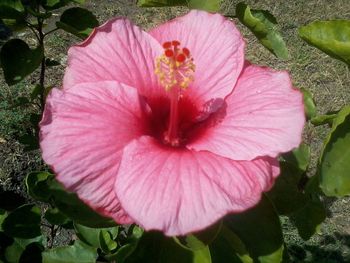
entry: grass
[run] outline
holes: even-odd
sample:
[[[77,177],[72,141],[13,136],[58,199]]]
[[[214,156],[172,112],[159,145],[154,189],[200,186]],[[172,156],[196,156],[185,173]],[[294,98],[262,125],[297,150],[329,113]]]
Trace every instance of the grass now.
[[[278,19],[280,31],[286,41],[290,54],[290,59],[283,61],[278,59],[265,49],[245,27],[238,25],[247,42],[246,59],[255,64],[264,65],[281,70],[289,70],[295,87],[302,87],[310,90],[314,97],[320,114],[325,113],[330,110],[336,110],[346,104],[350,104],[350,79],[349,68],[343,63],[329,57],[320,51],[309,46],[298,37],[297,31],[299,27],[315,20],[340,19],[350,19],[350,3],[346,0],[312,0],[308,1],[300,0],[289,1],[279,0],[248,0],[247,2],[252,8],[269,10]],[[20,182],[26,173],[41,166],[40,156],[38,152],[24,153],[23,148],[18,142],[18,131],[25,129],[28,118],[28,112],[20,108],[12,108],[14,100],[22,94],[28,94],[31,84],[36,78],[36,74],[19,85],[10,88],[5,85],[1,75],[0,80],[0,119],[2,123],[0,127],[0,186],[10,188],[16,191],[22,187]],[[350,262],[350,199],[344,198],[336,200],[327,199],[329,217],[322,225],[319,233],[307,241],[303,241],[297,234],[295,229],[287,218],[281,218],[289,253],[293,256],[294,262]],[[103,0],[99,1],[87,1],[86,7],[95,13],[101,23],[115,16],[126,16],[138,25],[147,30],[159,24],[186,12],[187,8],[164,8],[160,9],[150,8],[145,9],[137,8],[132,1],[125,0],[115,1]],[[47,41],[46,51],[50,58],[60,61],[62,65],[47,70],[46,86],[60,86],[66,62],[67,49],[71,45],[80,41],[76,38],[69,36],[65,33],[57,31]],[[313,154],[309,176],[315,174],[316,159],[320,152],[322,142],[327,132],[327,128],[307,126],[305,130],[304,139],[311,147]],[[234,13],[234,7],[239,1],[224,0],[221,10],[228,15]]]

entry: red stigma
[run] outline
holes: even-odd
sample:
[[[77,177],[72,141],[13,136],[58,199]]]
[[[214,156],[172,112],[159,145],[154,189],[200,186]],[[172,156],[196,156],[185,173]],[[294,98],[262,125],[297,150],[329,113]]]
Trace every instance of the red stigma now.
[[[163,48],[166,49],[170,48],[172,44],[170,43],[172,42],[167,42],[163,43]]]
[[[168,57],[173,57],[174,56],[174,52],[172,50],[168,49],[166,50],[165,51],[165,56]]]
[[[190,53],[190,52],[188,48],[183,48],[182,50],[183,54],[187,57],[189,57]]]
[[[178,56],[177,54],[176,61],[180,62],[184,62],[186,60],[186,56],[183,54],[179,54]]]
[[[175,48],[176,47],[180,45],[180,42],[176,40],[174,40],[173,42],[172,40],[172,44]]]

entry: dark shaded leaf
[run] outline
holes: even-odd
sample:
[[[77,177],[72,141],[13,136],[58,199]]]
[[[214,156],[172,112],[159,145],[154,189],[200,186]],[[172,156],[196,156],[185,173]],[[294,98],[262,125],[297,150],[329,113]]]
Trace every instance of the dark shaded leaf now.
[[[278,262],[282,262],[283,252],[284,249],[282,231],[278,216],[270,200],[264,196],[258,205],[242,213],[233,215],[227,217],[224,223],[231,231],[235,233],[244,244],[250,256],[255,260],[262,263]]]
[[[0,209],[3,209],[9,211],[13,210],[24,204],[26,200],[25,199],[24,197],[18,194],[11,191],[4,191],[0,189]]]
[[[5,233],[9,236],[17,238],[33,238],[37,237],[41,235],[40,225],[41,219],[41,213],[40,208],[31,204],[27,204],[29,205],[24,205],[20,207],[8,214],[3,223],[2,227]]]
[[[55,225],[64,225],[70,223],[71,221],[70,219],[56,208],[49,208],[45,213],[44,217],[50,224]]]
[[[28,45],[23,41],[19,39],[12,39],[5,43],[1,50],[0,55],[1,63],[4,73],[5,79],[8,85],[13,85],[19,82],[25,78],[28,75],[32,73],[35,69],[39,67],[43,57],[43,51],[40,46],[35,49],[30,49]]]
[[[288,50],[284,41],[281,35],[277,30],[277,22],[275,18],[272,14],[267,11],[263,10],[251,10],[249,6],[242,2],[236,5],[236,15],[240,22],[246,26],[257,38],[262,44],[265,47],[270,51],[276,56],[283,59],[288,59]]]
[[[44,171],[39,171],[37,172],[32,172],[28,174],[25,180],[26,187],[29,195],[35,199],[41,201],[48,201],[51,195],[50,190],[47,183],[47,179],[53,176],[49,173]]]
[[[305,26],[299,28],[299,36],[309,44],[321,50],[332,57],[341,60],[350,65],[350,20],[333,20],[329,21],[316,21],[309,24]]]
[[[37,245],[28,248],[29,245],[35,243],[42,245],[43,243],[43,236],[37,236],[39,237],[28,239],[14,238],[14,242],[9,246],[6,248],[5,252],[5,256],[6,260],[10,263],[17,263],[25,261],[25,258],[28,258],[28,254],[27,256],[28,251],[34,250],[33,249],[33,247],[38,247]],[[39,255],[41,254],[41,250],[39,250]],[[38,253],[33,253],[32,256],[33,256]],[[26,254],[22,254],[27,250]],[[32,257],[32,261],[33,259],[35,257]]]
[[[89,36],[93,29],[99,25],[99,24],[95,16],[88,10],[79,7],[76,7],[65,10],[61,16],[60,21],[56,22],[57,27],[62,29],[83,39]]]

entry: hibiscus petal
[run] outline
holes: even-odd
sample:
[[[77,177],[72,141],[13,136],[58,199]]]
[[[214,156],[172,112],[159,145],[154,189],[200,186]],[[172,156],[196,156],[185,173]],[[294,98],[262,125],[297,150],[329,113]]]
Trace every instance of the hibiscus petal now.
[[[244,49],[245,43],[240,33],[232,22],[221,15],[208,13],[203,11],[193,10],[187,14],[159,26],[149,33],[161,43],[173,40],[179,40],[182,46],[189,49],[196,65],[195,78],[194,82],[187,92],[190,93],[193,100],[202,103],[214,98],[223,98],[229,94],[232,90],[242,69],[244,62]]]
[[[147,33],[143,31],[128,20],[123,18],[118,18],[110,21],[95,29],[88,39],[78,45],[71,47],[68,52],[68,66],[65,73],[63,86],[65,90],[72,87],[77,83],[92,82],[107,80],[114,80],[136,88],[145,95],[151,95],[159,89],[158,81],[157,77],[154,73],[154,63],[155,57],[160,55],[164,51],[159,43]]]
[[[251,160],[261,156],[268,156],[275,157],[282,152],[287,152],[298,146],[301,142],[302,138],[302,132],[305,122],[305,118],[302,93],[292,87],[291,81],[287,72],[277,72],[266,68],[250,65],[245,68],[237,83],[233,93],[229,95],[225,101],[227,105],[223,110],[222,114],[217,114],[221,119],[216,119],[204,128],[204,132],[188,145],[188,149],[202,150],[206,150],[231,159],[238,160]]]
[[[253,206],[260,200],[262,192],[270,188],[279,169],[274,160],[268,158],[251,161],[233,161],[208,152],[196,152],[183,149],[177,149],[163,146],[150,137],[144,136],[134,141],[124,148],[123,155],[116,182],[115,189],[122,206],[135,221],[147,230],[160,230],[169,236],[185,234],[203,229],[207,227],[228,213],[241,211]],[[273,167],[269,164],[272,160]]]
[[[113,187],[121,157],[122,148],[132,140],[138,137],[143,133],[142,116],[138,100],[138,95],[136,89],[114,82],[109,82],[88,83],[80,84],[69,90],[53,89],[47,99],[43,120],[40,124],[40,144],[45,162],[53,168],[59,181],[69,190],[77,193],[81,199],[101,214],[112,217],[118,222],[130,224],[131,220],[121,208],[114,192]]]

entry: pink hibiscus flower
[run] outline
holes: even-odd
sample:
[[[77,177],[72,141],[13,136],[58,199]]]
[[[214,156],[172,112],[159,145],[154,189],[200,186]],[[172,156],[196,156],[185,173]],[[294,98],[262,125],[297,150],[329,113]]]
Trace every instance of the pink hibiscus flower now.
[[[40,135],[43,158],[54,170],[58,179],[68,190],[76,192],[81,199],[101,214],[111,217],[118,223],[136,223],[148,230],[161,230],[167,235],[181,235],[204,229],[229,213],[241,212],[257,204],[263,192],[270,189],[279,173],[277,158],[280,153],[289,151],[299,145],[305,120],[302,95],[298,90],[293,89],[288,73],[250,65],[244,61],[244,41],[233,23],[218,14],[211,14],[201,11],[192,11],[186,15],[166,23],[146,33],[125,18],[114,19],[95,29],[87,40],[69,50],[67,68],[62,89],[53,89],[47,99]]]

